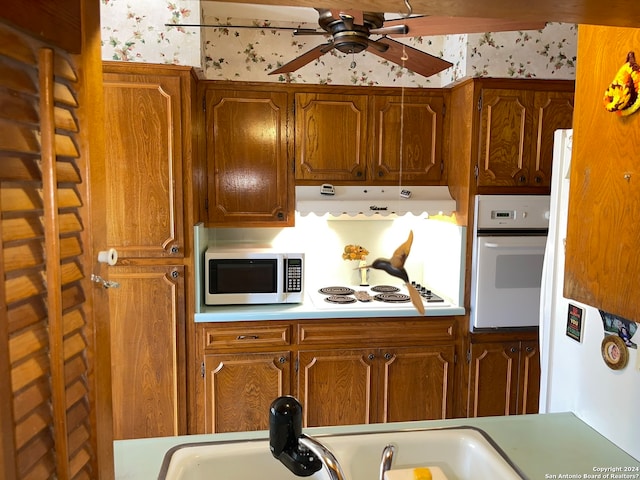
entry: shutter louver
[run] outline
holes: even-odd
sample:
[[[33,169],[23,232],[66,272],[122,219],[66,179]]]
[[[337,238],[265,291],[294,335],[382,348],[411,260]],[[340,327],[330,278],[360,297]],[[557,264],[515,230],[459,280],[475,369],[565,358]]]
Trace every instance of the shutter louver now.
[[[91,432],[88,343],[91,333],[87,320],[84,287],[87,275],[83,267],[83,225],[81,208],[85,205],[80,152],[76,70],[68,53],[51,49],[24,35],[0,24],[0,268],[3,274],[0,290],[0,322],[0,401],[13,407],[0,414],[3,435],[13,429],[13,440],[0,441],[0,475],[9,478],[49,478],[72,479],[95,478],[94,437]]]

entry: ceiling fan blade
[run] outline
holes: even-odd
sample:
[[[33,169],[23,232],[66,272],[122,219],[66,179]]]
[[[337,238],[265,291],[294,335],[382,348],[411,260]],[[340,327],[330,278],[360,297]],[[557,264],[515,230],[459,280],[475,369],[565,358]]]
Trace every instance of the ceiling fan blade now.
[[[334,48],[333,42],[319,45],[277,69],[270,72],[269,75],[293,72],[313,61]]]
[[[452,63],[388,38],[383,37],[375,42],[389,47],[384,51],[380,51],[375,48],[368,49],[370,52],[383,58],[406,68],[425,77],[429,77],[442,71],[452,66]],[[407,58],[403,60],[405,53]]]
[[[330,35],[330,33],[326,31],[322,30],[302,29],[296,29],[293,31],[293,35],[299,36],[308,35],[322,35],[326,36]]]
[[[440,35],[510,31],[535,30],[544,29],[546,22],[525,21],[505,19],[465,17],[425,16],[416,16],[407,18],[385,21],[385,27],[396,25],[404,25],[408,26],[408,33],[403,35],[394,35],[394,37],[409,36],[407,37]]]
[[[389,26],[385,26],[380,28],[370,29],[369,32],[370,34],[385,35],[396,35],[400,36],[409,33],[409,27],[404,24],[399,24],[397,25]]]
[[[321,32],[315,29],[310,29],[295,27],[274,26],[256,25],[236,25],[214,24],[187,24],[167,23],[163,25],[167,27],[204,28],[250,29],[271,30],[293,30],[295,34],[310,34],[319,33],[326,34],[327,32]]]

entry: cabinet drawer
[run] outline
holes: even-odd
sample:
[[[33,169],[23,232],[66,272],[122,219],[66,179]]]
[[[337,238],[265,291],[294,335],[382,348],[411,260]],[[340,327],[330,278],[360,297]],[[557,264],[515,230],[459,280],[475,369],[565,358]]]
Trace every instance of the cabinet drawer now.
[[[371,322],[335,322],[321,324],[317,323],[301,323],[298,327],[298,344],[303,345],[335,345],[339,344],[360,345],[371,347],[378,345],[406,345],[421,344],[425,342],[432,342],[451,341],[454,337],[454,323],[451,316],[444,320],[434,320],[411,322],[387,322],[378,320]]]
[[[285,346],[290,345],[290,325],[278,325],[258,326],[247,325],[249,326],[235,326],[231,327],[223,326],[213,326],[204,328],[204,350],[209,351],[221,348],[249,348],[267,346]]]

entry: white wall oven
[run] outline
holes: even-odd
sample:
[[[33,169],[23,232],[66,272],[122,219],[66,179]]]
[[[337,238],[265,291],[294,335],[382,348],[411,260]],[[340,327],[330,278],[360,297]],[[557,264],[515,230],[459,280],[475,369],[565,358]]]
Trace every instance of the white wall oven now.
[[[549,218],[550,197],[529,195],[478,195],[476,199],[472,262],[471,319],[473,330],[519,327],[534,327],[539,325],[540,295],[542,272]]]

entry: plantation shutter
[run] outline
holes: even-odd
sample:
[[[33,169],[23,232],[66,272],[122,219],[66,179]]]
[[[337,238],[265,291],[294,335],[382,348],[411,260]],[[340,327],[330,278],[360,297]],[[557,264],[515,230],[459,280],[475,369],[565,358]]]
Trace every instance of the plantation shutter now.
[[[86,304],[87,273],[83,264],[87,240],[85,231],[86,185],[82,176],[86,166],[80,152],[78,105],[79,74],[71,56],[0,23],[0,270],[3,274],[0,286],[0,477],[26,479],[52,478],[71,479],[96,478],[94,421],[91,416],[91,376],[92,326]]]

